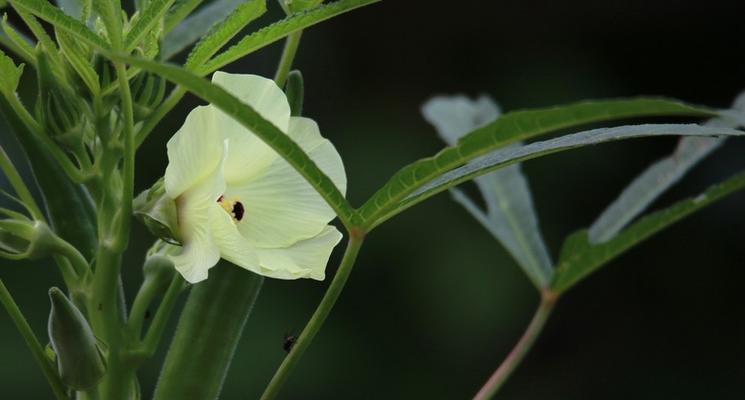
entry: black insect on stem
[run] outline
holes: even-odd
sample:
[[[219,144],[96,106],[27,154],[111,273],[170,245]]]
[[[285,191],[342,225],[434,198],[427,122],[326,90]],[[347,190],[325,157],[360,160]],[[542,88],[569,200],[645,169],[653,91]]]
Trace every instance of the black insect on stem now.
[[[289,353],[296,342],[298,338],[296,335],[292,334],[286,333],[284,337],[283,346],[283,350],[284,348],[285,352]]]

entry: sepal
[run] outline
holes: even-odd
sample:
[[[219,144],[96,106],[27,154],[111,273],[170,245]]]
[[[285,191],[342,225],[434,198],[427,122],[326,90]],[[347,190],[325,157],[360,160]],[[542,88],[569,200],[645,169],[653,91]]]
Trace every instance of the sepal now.
[[[62,147],[76,153],[82,153],[85,141],[90,141],[93,137],[86,137],[88,116],[90,112],[86,103],[68,88],[57,83],[58,80],[53,73],[48,62],[47,56],[40,50],[37,54],[37,67],[39,86],[39,94],[36,106],[37,119],[41,122],[46,132]]]
[[[60,244],[61,239],[55,235],[46,223],[30,219],[24,215],[8,209],[0,208],[0,213],[9,218],[0,220],[0,257],[13,260],[30,259],[32,260],[46,257],[57,249]]]
[[[157,285],[157,292],[164,292],[169,284],[176,271],[171,257],[178,252],[179,247],[167,243],[161,240],[157,240],[153,246],[148,250],[145,261],[143,265],[143,271],[144,281],[143,286],[150,285]]]
[[[168,243],[175,244],[181,244],[181,239],[179,234],[176,202],[166,195],[164,181],[161,177],[151,188],[144,191],[137,196],[134,201],[133,212],[136,217],[145,225],[152,234]]]

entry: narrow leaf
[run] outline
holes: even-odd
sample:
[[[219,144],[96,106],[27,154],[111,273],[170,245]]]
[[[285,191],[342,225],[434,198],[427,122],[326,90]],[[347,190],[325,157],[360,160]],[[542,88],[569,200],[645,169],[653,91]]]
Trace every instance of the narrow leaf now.
[[[552,287],[558,292],[564,292],[620,254],[668,226],[714,202],[732,193],[745,187],[745,170],[719,184],[713,186],[697,197],[679,202],[672,206],[663,210],[652,213],[641,219],[608,241],[600,244],[589,243],[587,230],[579,231],[569,236],[564,244],[556,273],[556,277]]]
[[[472,162],[441,175],[420,187],[392,209],[375,221],[376,224],[446,189],[488,172],[519,162],[562,151],[612,141],[652,136],[678,135],[683,136],[740,136],[745,135],[743,131],[726,128],[706,127],[694,124],[645,124],[595,129],[519,146],[505,148],[477,159]]]
[[[196,95],[215,106],[250,130],[271,147],[306,179],[327,202],[344,224],[349,227],[354,211],[345,198],[331,180],[299,146],[283,132],[265,119],[252,108],[222,88],[180,67],[122,55],[109,55],[113,59],[127,63],[162,76],[172,82],[182,86]]]
[[[64,56],[94,96],[98,95],[100,91],[100,79],[97,73],[91,64],[90,58],[86,51],[87,49],[81,48],[81,44],[75,41],[72,36],[60,30],[56,30],[57,41],[61,48]]]
[[[105,28],[108,39],[114,49],[118,50],[122,44],[122,13],[120,1],[116,0],[93,0],[93,9],[99,17]]]
[[[165,60],[169,59],[183,50],[204,36],[214,26],[226,18],[242,3],[247,0],[217,0],[205,6],[195,13],[187,18],[166,35],[162,47],[161,58]]]
[[[23,64],[17,66],[10,57],[0,50],[0,91],[6,96],[14,96],[21,76],[23,72]]]
[[[4,14],[0,25],[2,28],[2,32],[0,32],[0,43],[7,46],[11,50],[23,58],[24,61],[32,65],[35,65],[35,50],[34,48],[35,44],[32,40],[21,33],[11,25],[7,18],[7,14]],[[7,42],[1,39],[3,35],[7,38]]]
[[[669,188],[677,182],[692,168],[700,161],[722,145],[725,139],[690,137],[680,138],[679,144],[673,154],[658,161],[651,165],[625,188],[621,194],[598,218],[591,226],[589,230],[589,240],[594,243],[606,241],[610,239],[631,221],[639,215],[656,199]],[[734,119],[716,118],[705,122],[705,126],[736,128],[740,123]],[[745,95],[741,95],[735,102],[732,109],[745,108]]]
[[[67,15],[58,8],[44,0],[11,0],[12,4],[46,21],[61,30],[67,32],[90,45],[100,49],[106,49],[109,47],[107,43],[97,35],[88,29],[86,25],[79,21]],[[97,1],[94,3],[105,3]]]
[[[290,34],[354,9],[381,1],[379,0],[338,0],[298,14],[293,15],[271,25],[265,27],[241,39],[238,43],[219,54],[197,71],[201,75],[205,75],[237,60],[255,51],[279,40]]]
[[[591,123],[602,122],[626,118],[633,118],[649,116],[683,116],[698,117],[715,116],[713,111],[671,100],[648,98],[587,101],[563,106],[541,109],[511,112],[461,138],[456,145],[444,149],[434,156],[417,161],[401,169],[363,205],[360,211],[361,217],[369,224],[375,225],[380,217],[387,213],[405,198],[426,183],[449,171],[470,161],[507,145],[559,130]]]
[[[152,31],[156,25],[160,22],[162,18],[171,5],[173,4],[174,0],[153,0],[141,14],[139,14],[137,19],[127,34],[124,47],[127,52],[131,52],[136,47],[146,34]]]
[[[207,35],[200,40],[189,55],[185,64],[185,68],[192,70],[206,61],[251,22],[262,15],[266,12],[266,0],[248,0],[236,8],[234,12],[227,17],[223,22],[214,26]]]
[[[493,235],[502,243],[538,288],[547,288],[552,276],[552,262],[541,235],[527,179],[523,174],[519,164],[514,164],[505,168],[477,177],[475,181],[487,206],[486,214],[461,191],[451,189],[453,198],[462,205]],[[474,101],[462,96],[432,98],[423,106],[422,111],[426,119],[437,128],[438,133],[447,142],[452,145],[464,134],[498,118],[500,113],[498,107],[490,98],[483,96]]]

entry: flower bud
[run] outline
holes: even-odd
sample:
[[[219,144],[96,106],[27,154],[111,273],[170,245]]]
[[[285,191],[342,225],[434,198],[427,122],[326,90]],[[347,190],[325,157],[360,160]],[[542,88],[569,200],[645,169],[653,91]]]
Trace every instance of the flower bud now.
[[[70,88],[61,86],[54,75],[48,62],[46,54],[40,51],[37,55],[37,69],[39,84],[39,94],[36,107],[37,116],[42,123],[47,133],[59,144],[63,147],[74,152],[82,150],[85,139],[86,125],[87,120],[86,115],[87,104],[72,92]]]
[[[21,214],[5,209],[0,209],[0,213],[10,217],[9,219],[0,220],[0,257],[14,260],[29,259],[38,259],[48,256],[59,244],[61,240],[52,231],[46,223],[29,219]]]
[[[142,286],[149,285],[158,285],[157,292],[164,292],[176,271],[174,267],[174,263],[170,257],[173,254],[178,252],[178,247],[168,244],[163,241],[159,240],[148,250],[143,267],[144,282]]]
[[[135,198],[133,207],[135,216],[140,219],[152,234],[161,239],[169,243],[179,244],[181,240],[178,229],[178,221],[176,205],[175,201],[167,196],[165,192],[164,181],[160,178],[151,188],[144,191]]]
[[[75,390],[85,390],[94,386],[106,373],[106,361],[100,349],[96,339],[88,323],[82,314],[67,298],[58,288],[54,287],[49,290],[49,295],[51,303],[51,311],[48,324],[48,332],[51,344],[56,355],[58,370],[63,383]]]
[[[142,72],[134,80],[131,87],[134,104],[134,113],[135,120],[142,120],[149,116],[155,108],[161,104],[165,95],[166,85],[166,81],[161,77],[153,74]]]

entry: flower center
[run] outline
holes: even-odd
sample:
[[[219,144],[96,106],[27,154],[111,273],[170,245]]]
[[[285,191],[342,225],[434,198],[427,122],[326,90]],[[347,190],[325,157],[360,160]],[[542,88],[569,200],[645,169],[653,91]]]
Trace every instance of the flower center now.
[[[230,214],[234,221],[238,222],[242,220],[244,215],[245,211],[243,204],[239,201],[234,199],[226,199],[223,194],[217,199],[217,203],[229,214]]]

